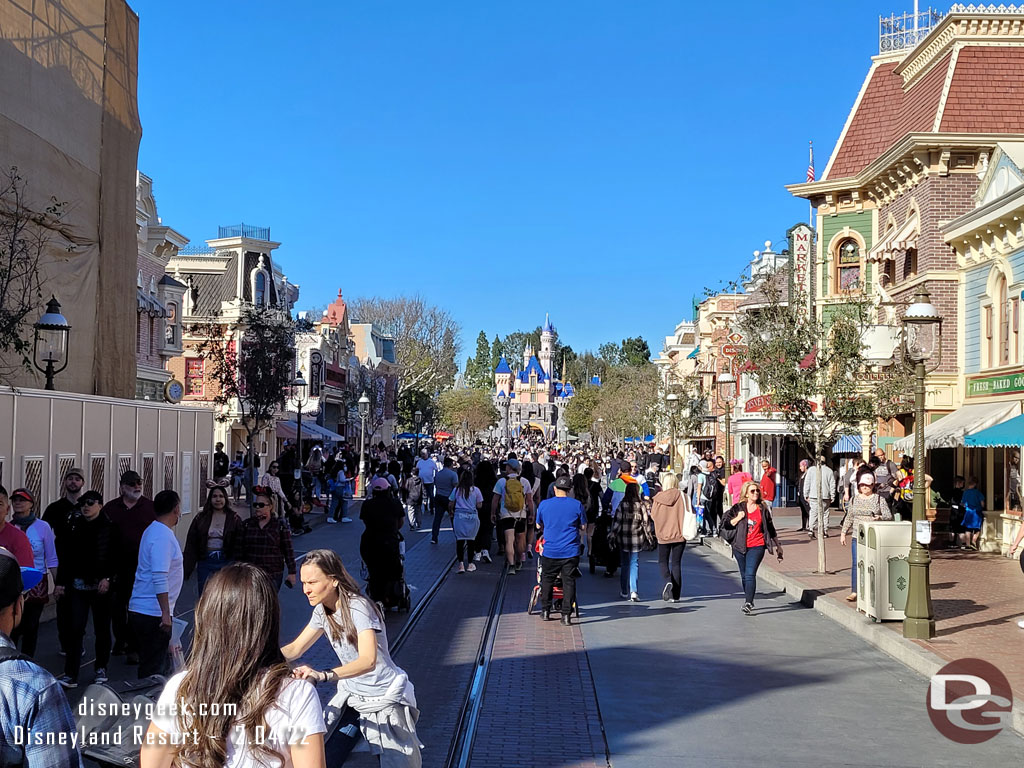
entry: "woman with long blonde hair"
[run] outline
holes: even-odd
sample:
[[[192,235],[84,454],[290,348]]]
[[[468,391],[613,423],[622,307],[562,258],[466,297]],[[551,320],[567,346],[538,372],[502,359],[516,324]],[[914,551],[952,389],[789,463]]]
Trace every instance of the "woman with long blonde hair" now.
[[[654,524],[658,545],[658,558],[664,585],[661,597],[667,602],[677,602],[681,596],[681,559],[687,542],[683,534],[683,525],[686,514],[693,514],[689,499],[679,488],[679,477],[673,472],[668,472],[662,476],[662,490],[653,497],[652,504],[651,517]]]
[[[234,563],[211,575],[195,609],[195,638],[185,670],[170,678],[161,695],[140,756],[140,768],[211,768],[271,765],[283,768],[324,768],[325,723],[314,686],[293,678],[279,647],[280,607],[274,585],[263,571],[248,563]]]
[[[756,575],[765,554],[774,552],[781,563],[783,557],[782,548],[779,542],[769,506],[762,499],[760,486],[756,481],[748,480],[741,486],[737,502],[722,516],[722,537],[730,542],[739,570],[744,591],[745,599],[742,611],[749,616],[753,611],[756,588]]]
[[[299,659],[322,636],[326,635],[340,662],[336,667],[320,671],[303,664],[294,670],[295,676],[314,682],[337,682],[337,693],[327,708],[327,722],[331,725],[345,713],[338,725],[339,735],[331,739],[329,754],[332,765],[339,765],[363,736],[372,753],[378,755],[383,766],[417,768],[421,765],[420,746],[415,727],[419,716],[413,686],[406,673],[391,660],[384,620],[376,604],[364,596],[336,553],[327,549],[316,549],[305,556],[300,572],[303,591],[314,610],[310,622],[294,641],[280,649],[287,660]]]

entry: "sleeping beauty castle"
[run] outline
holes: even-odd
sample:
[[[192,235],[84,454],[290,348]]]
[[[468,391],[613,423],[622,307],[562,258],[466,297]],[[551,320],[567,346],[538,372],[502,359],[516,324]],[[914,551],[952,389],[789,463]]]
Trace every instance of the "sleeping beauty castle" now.
[[[523,354],[522,367],[514,369],[503,355],[494,371],[495,403],[502,417],[501,430],[504,436],[513,437],[532,432],[547,439],[563,439],[567,432],[564,422],[565,407],[575,392],[573,385],[565,380],[564,361],[561,380],[555,376],[553,356],[557,333],[547,316],[540,337],[540,350],[536,352],[528,342]]]

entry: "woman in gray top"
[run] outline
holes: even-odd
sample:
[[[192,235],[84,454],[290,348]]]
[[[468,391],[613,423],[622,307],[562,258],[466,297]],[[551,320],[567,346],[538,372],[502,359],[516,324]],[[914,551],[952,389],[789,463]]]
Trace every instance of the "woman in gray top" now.
[[[869,521],[874,520],[893,520],[888,503],[877,493],[874,474],[865,468],[860,468],[857,473],[857,492],[848,505],[842,524],[839,542],[845,547],[847,535],[859,520]],[[851,539],[851,594],[845,599],[853,603],[857,598],[857,536],[855,530]]]

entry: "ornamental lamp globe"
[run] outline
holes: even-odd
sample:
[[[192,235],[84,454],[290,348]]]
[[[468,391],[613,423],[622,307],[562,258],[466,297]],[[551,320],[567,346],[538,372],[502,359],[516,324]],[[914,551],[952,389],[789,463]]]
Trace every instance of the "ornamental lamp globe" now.
[[[364,392],[358,400],[358,411],[361,418],[364,419],[368,417],[370,410],[370,400],[365,392]]]
[[[66,368],[68,361],[68,341],[71,327],[61,312],[61,306],[53,295],[46,306],[46,310],[34,325],[33,352],[33,362],[36,368],[46,376],[46,389],[53,390],[53,376]]]
[[[924,286],[921,286],[914,297],[914,301],[907,309],[903,317],[905,350],[907,358],[914,363],[921,363],[929,360],[941,352],[940,344],[942,318],[937,309],[930,301],[930,295]]]
[[[718,377],[717,384],[719,395],[723,400],[730,401],[735,400],[737,393],[737,378],[732,374],[727,372],[722,374]]]
[[[308,385],[300,371],[296,376],[292,383],[293,393],[293,397],[297,400],[302,399],[305,393],[305,390]]]

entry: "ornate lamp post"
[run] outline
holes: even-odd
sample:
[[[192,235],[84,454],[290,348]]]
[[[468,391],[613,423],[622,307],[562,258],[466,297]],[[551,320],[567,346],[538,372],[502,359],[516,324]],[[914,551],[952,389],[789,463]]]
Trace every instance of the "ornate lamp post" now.
[[[930,539],[930,530],[926,522],[925,457],[925,380],[928,372],[936,370],[941,363],[941,330],[942,318],[933,304],[926,288],[922,285],[915,295],[913,304],[909,306],[903,318],[904,334],[904,349],[907,359],[915,365],[915,439],[912,519],[914,526],[908,560],[909,570],[908,594],[903,631],[905,638],[928,639],[935,636],[935,621],[930,592],[930,553],[926,545]],[[925,364],[935,358],[931,366]]]
[[[604,420],[602,416],[597,419],[598,434],[599,442],[599,446],[602,450],[604,447]]]
[[[509,414],[511,398],[507,395],[497,397],[497,402],[503,413],[503,439],[507,441],[510,439],[510,434]]]
[[[54,376],[64,370],[68,363],[68,340],[71,327],[60,311],[61,306],[53,295],[46,306],[46,311],[34,325],[34,333],[33,344],[34,348],[33,363],[38,370],[45,375],[45,390],[54,390]]]
[[[678,396],[674,393],[670,391],[665,397],[669,417],[670,427],[669,460],[669,464],[670,468],[675,468],[676,438],[675,423],[675,413],[678,400]]]
[[[361,423],[361,438],[360,451],[359,474],[359,481],[361,498],[366,498],[365,436],[366,420],[369,416],[371,403],[365,391],[364,391],[358,401],[358,411]]]
[[[421,410],[417,409],[413,414],[415,433],[415,452],[417,456],[419,452],[418,447],[419,441],[419,437],[421,430],[421,426],[423,419],[423,414]]]
[[[724,457],[728,473],[731,468],[732,451],[731,436],[731,422],[732,410],[737,393],[737,378],[728,371],[718,376],[717,383],[718,393],[725,410],[725,453]]]
[[[302,438],[302,414],[304,406],[309,402],[306,396],[307,384],[300,372],[292,382],[292,398],[297,410],[297,465],[294,471],[294,478],[298,483],[299,502],[298,506],[300,515],[303,510],[303,490],[302,473],[303,469]]]

